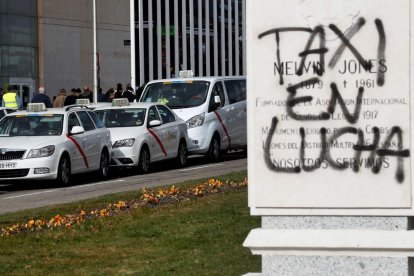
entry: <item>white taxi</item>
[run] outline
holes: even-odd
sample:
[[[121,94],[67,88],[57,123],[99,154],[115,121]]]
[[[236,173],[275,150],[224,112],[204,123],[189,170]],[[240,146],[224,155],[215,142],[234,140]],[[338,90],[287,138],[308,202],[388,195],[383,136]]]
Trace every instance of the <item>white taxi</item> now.
[[[205,154],[210,161],[219,161],[221,153],[231,150],[247,149],[246,96],[246,78],[241,76],[232,76],[220,77],[217,76],[213,77],[200,77],[180,78],[157,80],[150,81],[145,87],[139,102],[156,102],[165,104],[173,110],[176,114],[187,122],[189,139],[188,148],[190,154]]]
[[[21,180],[31,179],[38,180],[54,180],[60,185],[68,185],[73,174],[96,171],[101,178],[108,176],[110,158],[112,151],[110,133],[96,115],[89,109],[77,106],[70,106],[63,108],[56,108],[46,109],[43,103],[39,104],[29,104],[26,111],[20,111],[6,115],[0,121],[0,181]]]
[[[176,159],[179,166],[184,166],[187,161],[187,139],[188,141],[186,122],[181,119],[165,105],[153,103],[129,103],[127,99],[114,99],[111,107],[99,107],[93,110],[111,132],[113,153],[111,166],[118,167],[135,167],[142,173],[147,173],[150,168],[150,163],[168,159]]]

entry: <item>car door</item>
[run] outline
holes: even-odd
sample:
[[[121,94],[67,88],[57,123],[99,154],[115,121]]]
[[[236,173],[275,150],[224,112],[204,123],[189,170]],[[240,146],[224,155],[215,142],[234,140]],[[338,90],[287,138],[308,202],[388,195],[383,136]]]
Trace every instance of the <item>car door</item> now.
[[[150,150],[151,161],[156,161],[161,160],[167,158],[168,154],[166,150],[164,145],[165,135],[164,129],[162,125],[158,126],[149,126],[149,123],[154,120],[162,121],[156,108],[154,104],[148,109],[147,122],[147,127],[149,134],[148,138]]]
[[[227,125],[227,114],[226,109],[228,105],[226,100],[223,86],[222,81],[219,81],[214,84],[210,98],[209,103],[209,111],[206,117],[205,123],[209,123],[214,122],[220,134],[221,140],[221,149],[225,149],[232,144],[232,139],[228,132]],[[215,105],[215,99],[216,95],[220,97],[220,105]],[[213,137],[207,137],[210,139]]]
[[[87,170],[89,166],[89,163],[84,151],[82,144],[83,138],[84,140],[85,133],[83,133],[72,135],[70,132],[74,126],[82,126],[79,119],[75,112],[73,112],[68,114],[68,130],[67,130],[69,142],[68,143],[68,149],[71,159],[71,171],[74,173]]]
[[[162,130],[165,134],[164,146],[167,152],[167,158],[177,157],[179,145],[180,139],[180,130],[175,117],[173,113],[165,106],[161,105],[157,105],[158,111],[163,122]]]
[[[235,79],[231,80],[224,80],[225,89],[228,99],[228,105],[225,107],[226,113],[227,130],[232,142],[232,146],[242,146],[247,144],[247,123],[246,116],[247,118],[246,101],[246,83],[244,79]]]
[[[92,120],[86,111],[76,111],[77,114],[85,131],[82,138],[82,147],[84,150],[86,157],[88,161],[88,169],[93,170],[99,168],[100,157],[101,153],[101,142],[100,131],[95,126]]]

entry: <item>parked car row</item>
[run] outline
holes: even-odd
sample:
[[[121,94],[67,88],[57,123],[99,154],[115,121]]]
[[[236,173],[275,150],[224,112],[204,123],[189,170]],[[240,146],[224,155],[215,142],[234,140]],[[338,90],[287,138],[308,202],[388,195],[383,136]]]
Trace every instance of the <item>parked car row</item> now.
[[[132,167],[143,173],[149,172],[150,163],[168,159],[175,160],[174,164],[185,167],[188,154],[204,154],[214,161],[218,160],[222,152],[233,149],[246,147],[246,120],[245,79],[241,77],[227,78],[207,78],[175,79],[149,82],[145,88],[139,103],[129,103],[127,99],[114,99],[112,103],[93,105],[86,103],[60,108],[46,109],[43,104],[29,104],[25,111],[10,112],[3,109],[3,118],[0,118],[0,181],[6,181],[27,179],[44,180],[53,180],[63,186],[69,184],[74,174],[93,172],[102,179],[109,175],[109,166],[117,168],[124,167]]]

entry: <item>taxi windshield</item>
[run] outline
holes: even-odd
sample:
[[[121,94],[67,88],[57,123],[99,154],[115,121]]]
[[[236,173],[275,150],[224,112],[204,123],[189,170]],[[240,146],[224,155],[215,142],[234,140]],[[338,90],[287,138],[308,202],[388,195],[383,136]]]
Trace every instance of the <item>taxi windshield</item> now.
[[[32,114],[27,115],[5,116],[0,122],[0,136],[58,136],[62,134],[63,124],[63,115],[55,114]]]
[[[178,108],[187,108],[199,106],[203,104],[206,100],[210,84],[210,82],[206,81],[194,81],[184,80],[182,81],[164,82],[160,82],[147,85],[143,93],[141,101],[146,102],[157,102],[168,106],[173,109]]]
[[[146,109],[142,108],[127,108],[123,109],[122,108],[118,109],[114,109],[96,110],[94,111],[102,121],[107,128],[122,127],[128,127],[143,126],[145,119]]]

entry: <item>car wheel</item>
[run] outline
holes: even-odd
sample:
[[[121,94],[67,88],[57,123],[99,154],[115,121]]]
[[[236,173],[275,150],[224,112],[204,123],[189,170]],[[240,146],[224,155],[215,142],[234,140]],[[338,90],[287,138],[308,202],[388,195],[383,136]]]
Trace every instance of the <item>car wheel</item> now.
[[[56,184],[59,186],[66,186],[70,184],[71,176],[71,166],[69,158],[66,156],[62,156],[59,162],[58,169],[58,175],[56,180]]]
[[[149,150],[145,147],[144,146],[141,150],[139,157],[138,169],[140,173],[148,173],[150,169],[150,155]]]
[[[207,157],[210,162],[218,162],[220,159],[221,152],[220,149],[220,144],[219,137],[216,135],[212,138],[209,149],[207,153]]]
[[[100,159],[100,166],[98,172],[98,177],[102,179],[108,177],[109,173],[109,159],[108,155],[106,151],[102,151]]]
[[[178,150],[178,153],[176,159],[176,165],[177,163],[179,167],[184,167],[187,163],[187,161],[188,153],[186,144],[184,142],[180,142]]]

